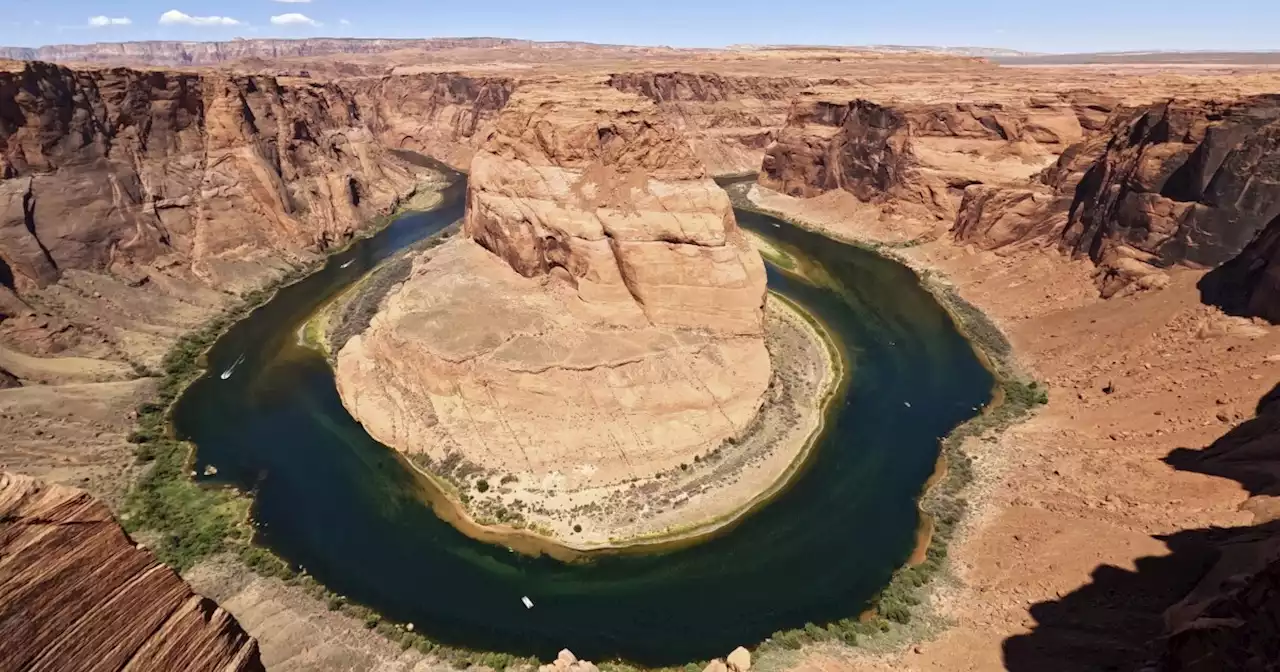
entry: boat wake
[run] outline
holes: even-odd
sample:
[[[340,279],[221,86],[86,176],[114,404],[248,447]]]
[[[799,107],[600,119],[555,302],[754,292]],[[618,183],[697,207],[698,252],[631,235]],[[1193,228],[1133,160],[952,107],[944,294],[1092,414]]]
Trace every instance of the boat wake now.
[[[238,366],[245,360],[245,355],[243,354],[227,369],[221,373],[220,377],[223,381],[229,379],[232,375],[237,366]]]

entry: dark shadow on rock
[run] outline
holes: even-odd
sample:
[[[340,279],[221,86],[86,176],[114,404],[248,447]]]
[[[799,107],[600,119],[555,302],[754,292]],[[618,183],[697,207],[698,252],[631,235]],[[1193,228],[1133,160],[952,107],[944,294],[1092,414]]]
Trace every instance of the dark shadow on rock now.
[[[1280,215],[1273,219],[1236,255],[1205,275],[1197,284],[1202,303],[1217,306],[1227,314],[1243,317],[1261,317],[1273,323],[1280,323],[1280,282],[1276,281],[1280,269]]]
[[[1037,622],[1032,632],[1007,638],[1003,647],[1005,668],[1013,672],[1073,672],[1087,670],[1143,670],[1165,672],[1280,669],[1280,641],[1280,541],[1280,520],[1248,527],[1195,529],[1157,537],[1169,547],[1169,556],[1139,558],[1133,571],[1104,564],[1093,571],[1091,582],[1059,599],[1032,605],[1030,612]],[[1280,495],[1280,388],[1279,384],[1259,402],[1256,417],[1236,427],[1204,449],[1177,449],[1164,460],[1175,468],[1238,480],[1254,495]]]
[[[1164,461],[1176,469],[1237,480],[1252,495],[1280,496],[1280,383],[1258,402],[1255,417],[1238,425],[1207,447],[1199,450],[1183,448],[1174,450]]]
[[[1088,670],[1136,670],[1153,655],[1152,642],[1164,632],[1163,611],[1188,594],[1217,558],[1216,544],[1229,530],[1208,529],[1182,532],[1162,538],[1172,552],[1169,556],[1140,558],[1136,564],[1136,572],[1106,564],[1095,569],[1090,583],[1056,600],[1036,604],[1029,610],[1037,623],[1032,633],[1010,637],[1003,646],[1005,668],[1012,672],[1078,672]]]

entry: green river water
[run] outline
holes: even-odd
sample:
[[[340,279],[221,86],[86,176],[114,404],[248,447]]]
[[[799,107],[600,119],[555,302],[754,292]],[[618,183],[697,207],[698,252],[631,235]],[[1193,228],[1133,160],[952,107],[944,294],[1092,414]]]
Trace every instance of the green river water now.
[[[738,222],[803,261],[809,280],[769,266],[769,285],[826,323],[855,368],[847,393],[832,403],[825,432],[808,467],[780,497],[724,534],[680,551],[611,557],[573,564],[518,554],[468,538],[435,516],[423,497],[424,484],[394,452],[372,440],[340,404],[331,369],[320,354],[297,345],[297,329],[319,306],[397,251],[442,229],[463,215],[462,185],[453,186],[437,210],[401,217],[384,230],[330,260],[322,270],[287,288],[220,339],[209,354],[210,372],[186,391],[174,412],[175,429],[198,445],[198,470],[215,464],[216,479],[253,492],[258,541],[340,593],[439,641],[470,648],[552,658],[563,647],[594,661],[619,658],[647,665],[676,664],[724,655],[737,646],[758,643],[775,631],[857,616],[910,554],[916,540],[917,500],[938,459],[939,440],[990,400],[993,379],[947,314],[907,268],[860,248],[842,244],[763,215],[738,211]],[[526,610],[520,597],[529,595],[536,607]],[[240,360],[227,380],[217,375]]]

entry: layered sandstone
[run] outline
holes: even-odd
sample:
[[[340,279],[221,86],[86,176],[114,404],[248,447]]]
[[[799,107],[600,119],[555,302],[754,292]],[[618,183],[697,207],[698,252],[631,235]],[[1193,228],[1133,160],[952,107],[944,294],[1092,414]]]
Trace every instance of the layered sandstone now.
[[[463,170],[469,166],[475,150],[488,134],[499,113],[507,103],[516,85],[514,78],[503,76],[473,76],[455,72],[426,72],[350,80],[341,84],[343,90],[350,92],[364,121],[383,146],[400,150],[408,150],[427,155]]]
[[[715,175],[727,175],[753,173],[759,170],[765,149],[774,141],[777,130],[784,125],[791,100],[795,95],[816,82],[791,76],[738,76],[709,72],[672,72],[626,72],[609,74],[608,84],[621,91],[642,95],[654,101],[676,129],[684,133],[698,158]]]
[[[437,174],[399,149],[436,153],[446,158],[469,159],[471,139],[505,103],[512,85],[509,80],[474,79],[447,73],[386,77],[325,84],[263,76],[147,72],[125,69],[75,70],[39,62],[0,75],[0,193],[0,338],[5,346],[35,355],[74,354],[153,363],[172,338],[199,323],[236,294],[256,287],[340,244]]]
[[[522,89],[514,96],[472,164],[463,238],[421,255],[404,287],[392,293],[367,331],[349,341],[337,357],[337,378],[344,403],[374,437],[404,452],[426,456],[433,464],[469,462],[498,480],[567,493],[607,487],[673,470],[744,436],[762,404],[771,369],[763,334],[764,264],[736,225],[728,198],[707,175],[690,148],[649,101],[606,88],[584,86],[567,95],[553,90]]]
[[[990,248],[1028,241],[1049,241],[1103,266],[1100,282],[1104,296],[1136,286],[1156,286],[1166,281],[1158,269],[1179,265],[1208,269],[1229,261],[1221,303],[1239,305],[1242,311],[1274,315],[1268,270],[1274,244],[1264,230],[1280,215],[1280,183],[1273,177],[1278,166],[1277,139],[1280,135],[1280,97],[1258,96],[1235,101],[1172,101],[1119,113],[1101,137],[1085,142],[1063,155],[1056,166],[1029,185],[1011,189],[969,189],[954,231],[960,239]],[[1246,259],[1230,262],[1253,242]]]
[[[949,222],[955,217],[963,189],[975,184],[1000,185],[1021,182],[1051,163],[1066,147],[1084,138],[1087,132],[1101,125],[1113,103],[1101,97],[1075,93],[1041,96],[1018,102],[961,102],[945,104],[859,98],[850,99],[845,91],[834,87],[820,87],[798,96],[775,144],[768,149],[762,165],[761,184],[789,195],[808,198],[839,190],[854,194],[861,202],[879,204],[888,211],[911,217]]]
[[[221,672],[263,670],[256,643],[231,616],[212,602],[194,593],[181,578],[126,536],[105,505],[83,492],[65,486],[47,485],[26,477],[0,471],[0,634],[0,668],[33,672],[80,669],[107,670],[205,670]]]

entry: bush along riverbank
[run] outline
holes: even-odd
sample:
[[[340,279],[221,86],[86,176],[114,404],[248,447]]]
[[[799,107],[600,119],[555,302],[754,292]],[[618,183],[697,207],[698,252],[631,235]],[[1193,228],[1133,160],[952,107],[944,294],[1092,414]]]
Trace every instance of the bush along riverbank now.
[[[809,645],[834,642],[884,651],[936,633],[945,624],[925,602],[937,579],[952,577],[947,560],[948,546],[957,533],[968,508],[966,490],[975,478],[973,460],[964,448],[967,441],[980,439],[991,441],[1000,433],[1030,417],[1039,406],[1049,403],[1048,389],[1022,372],[1009,341],[994,322],[964,298],[936,271],[921,268],[900,251],[926,241],[920,240],[894,245],[838,237],[782,213],[758,205],[747,196],[751,184],[741,182],[726,186],[735,207],[773,217],[840,242],[866,249],[909,267],[924,287],[942,305],[996,379],[993,398],[983,412],[957,427],[941,441],[938,472],[923,492],[918,505],[928,534],[922,537],[923,549],[917,549],[911,562],[899,568],[861,616],[821,625],[810,623],[801,628],[775,633],[757,647],[756,654],[771,657]]]
[[[414,630],[411,624],[398,624],[325,588],[315,579],[261,546],[253,545],[252,497],[231,487],[208,487],[193,481],[194,445],[174,438],[169,421],[170,410],[185,388],[205,373],[207,351],[230,327],[273,298],[278,290],[304,278],[326,263],[323,257],[295,268],[269,285],[245,294],[233,305],[199,329],[180,338],[163,358],[154,397],[138,407],[136,425],[128,438],[135,446],[136,460],[145,467],[124,498],[119,517],[127,532],[148,544],[158,559],[181,573],[214,556],[231,555],[260,576],[277,579],[304,592],[332,611],[339,611],[352,618],[351,627],[372,629],[406,650],[411,648],[460,669],[477,664],[497,670],[537,667],[537,659],[496,652],[478,651],[443,645]],[[375,234],[402,213],[398,211],[373,220],[362,238]]]

